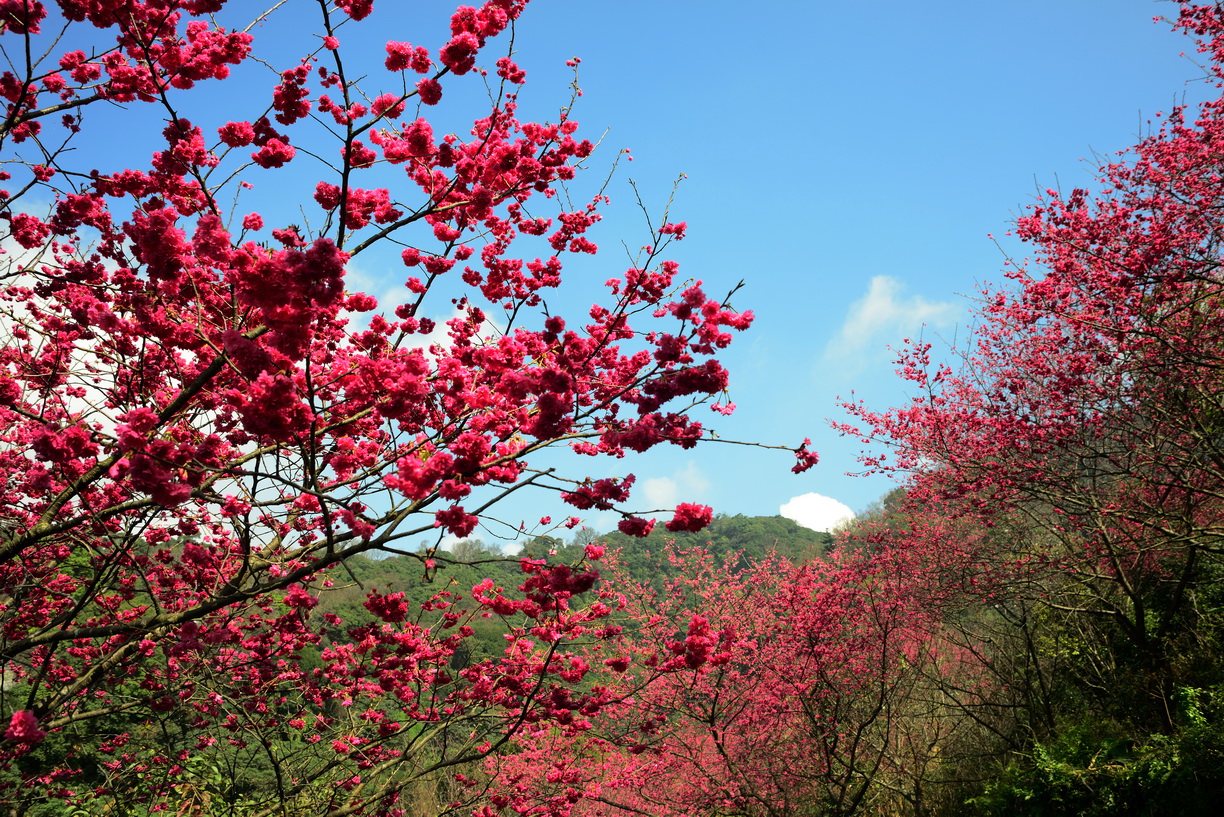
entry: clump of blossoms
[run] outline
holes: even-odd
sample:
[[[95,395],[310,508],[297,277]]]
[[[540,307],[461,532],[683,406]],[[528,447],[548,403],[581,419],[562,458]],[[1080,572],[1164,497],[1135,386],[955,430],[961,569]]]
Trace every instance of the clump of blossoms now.
[[[6,676],[0,765],[37,755],[59,733],[105,719],[106,730],[80,733],[99,763],[64,758],[0,798],[109,798],[112,811],[160,807],[189,787],[193,757],[231,747],[277,767],[277,803],[307,803],[320,790],[349,812],[394,813],[406,782],[433,773],[422,748],[437,734],[451,735],[442,768],[492,755],[524,724],[571,724],[577,713],[602,706],[601,693],[586,690],[574,640],[610,637],[593,567],[526,563],[520,587],[441,591],[423,606],[384,588],[369,588],[363,623],[318,618],[317,596],[348,557],[434,537],[471,535],[509,492],[534,485],[580,508],[614,509],[628,519],[632,474],[558,474],[531,466],[534,453],[553,445],[608,458],[661,445],[696,446],[705,431],[686,411],[721,398],[729,379],[716,357],[751,321],[661,255],[687,226],[664,220],[633,267],[611,278],[597,303],[572,315],[551,314],[546,299],[561,287],[568,257],[597,253],[594,233],[608,199],[600,192],[575,205],[557,193],[593,154],[566,106],[553,121],[520,121],[516,92],[527,76],[507,44],[528,0],[497,0],[456,8],[441,42],[390,41],[380,50],[345,48],[355,31],[380,19],[372,0],[321,3],[314,37],[258,54],[260,32],[299,28],[278,6],[256,27],[226,0],[61,0],[55,3],[0,2],[0,45],[34,57],[0,74],[0,238],[5,244],[0,363],[0,467],[5,493],[0,520],[0,667]],[[438,133],[427,115],[467,73],[498,88],[464,133]],[[401,297],[385,305],[351,286],[347,270],[362,253],[402,270]],[[503,617],[508,644],[502,656],[457,671],[466,640],[484,618]],[[236,95],[224,111],[202,106],[195,86],[238,81],[257,89],[259,65],[272,69],[253,102]],[[138,122],[151,105],[157,128],[90,133],[94,108]],[[671,529],[695,530],[710,520],[709,509],[681,504]],[[246,202],[266,189],[295,202],[290,212],[256,211]],[[132,736],[170,728],[178,729],[174,752],[139,745]],[[268,748],[289,729],[307,746],[291,763]],[[88,166],[73,165],[90,136],[117,149]],[[426,575],[437,569],[434,550],[419,555]]]

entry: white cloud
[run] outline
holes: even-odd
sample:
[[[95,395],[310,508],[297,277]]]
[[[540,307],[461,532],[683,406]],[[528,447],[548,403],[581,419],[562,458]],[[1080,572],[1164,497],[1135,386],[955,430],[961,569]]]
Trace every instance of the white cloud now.
[[[408,274],[397,276],[390,273],[373,274],[358,263],[351,261],[345,267],[345,287],[350,292],[362,292],[377,298],[379,311],[390,319],[395,307],[408,302],[411,294],[403,284]]]
[[[818,531],[829,531],[842,522],[851,520],[856,516],[848,506],[837,500],[817,493],[812,492],[794,497],[780,507],[781,515],[794,521],[801,526]]]
[[[845,321],[837,334],[827,345],[824,354],[825,360],[843,364],[873,354],[889,344],[899,344],[905,336],[919,331],[924,324],[947,325],[955,319],[958,309],[954,302],[931,302],[919,295],[903,297],[904,283],[892,276],[872,276],[866,295],[851,305]]]
[[[640,488],[649,507],[665,510],[672,510],[682,501],[689,502],[703,498],[710,488],[710,483],[695,462],[689,461],[684,469],[674,472],[670,477],[654,477],[643,480]]]

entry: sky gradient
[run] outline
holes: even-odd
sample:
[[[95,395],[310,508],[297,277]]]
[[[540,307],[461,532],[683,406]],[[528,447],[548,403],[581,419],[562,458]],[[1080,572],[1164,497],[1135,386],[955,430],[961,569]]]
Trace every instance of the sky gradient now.
[[[1131,146],[1158,112],[1205,94],[1191,41],[1152,17],[1177,13],[1176,4],[1135,0],[994,4],[950,2],[861,4],[792,2],[737,3],[570,2],[535,0],[517,27],[519,58],[529,71],[527,96],[546,95],[557,59],[582,56],[580,80],[585,93],[575,113],[587,133],[606,131],[604,155],[627,146],[635,158],[619,178],[634,178],[647,203],[665,203],[675,176],[684,173],[671,216],[689,222],[689,236],[675,254],[685,274],[705,280],[712,292],[746,281],[734,304],[756,313],[756,323],[725,355],[738,412],[720,427],[726,437],[792,444],[810,436],[823,461],[806,475],[794,476],[784,453],[720,446],[692,453],[669,449],[633,465],[638,477],[658,498],[707,502],[725,513],[774,514],[792,497],[811,492],[835,498],[858,512],[892,487],[888,479],[855,477],[861,443],[831,431],[828,419],[843,419],[837,400],[854,396],[880,408],[909,399],[893,370],[891,348],[917,336],[944,345],[967,336],[974,296],[983,284],[1002,281],[1004,252],[1025,252],[1005,235],[1010,222],[1042,188],[1092,186],[1097,158]],[[614,202],[596,240],[612,245],[640,219],[630,191],[613,188]]]

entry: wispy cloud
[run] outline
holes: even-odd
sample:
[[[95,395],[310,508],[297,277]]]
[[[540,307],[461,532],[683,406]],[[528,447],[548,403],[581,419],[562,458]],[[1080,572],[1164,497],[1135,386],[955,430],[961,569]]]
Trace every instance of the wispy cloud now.
[[[872,277],[866,295],[851,305],[841,329],[825,348],[824,359],[825,363],[835,362],[842,367],[878,354],[887,346],[898,344],[906,337],[916,333],[925,325],[946,326],[954,321],[959,310],[957,304],[951,301],[931,302],[919,295],[905,296],[903,282],[893,277],[881,275]]]
[[[710,483],[696,463],[689,461],[684,469],[676,471],[670,476],[649,478],[642,481],[641,487],[645,501],[650,507],[665,510],[672,509],[681,502],[690,502],[704,498],[710,487]]]
[[[351,261],[345,267],[345,287],[350,292],[363,292],[376,298],[379,305],[378,311],[389,317],[397,306],[408,302],[410,295],[404,284],[407,274],[404,270],[398,275],[387,272],[374,273],[357,262]]]

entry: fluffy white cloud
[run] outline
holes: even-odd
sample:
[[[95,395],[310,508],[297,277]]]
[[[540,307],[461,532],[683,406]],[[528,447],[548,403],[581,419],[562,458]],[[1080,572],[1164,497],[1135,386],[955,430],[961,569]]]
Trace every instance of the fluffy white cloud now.
[[[689,461],[683,470],[677,471],[668,477],[656,477],[645,479],[641,484],[642,493],[649,507],[665,510],[672,510],[682,501],[690,502],[703,499],[710,487],[710,483],[695,462]]]
[[[853,519],[855,515],[851,509],[840,501],[817,493],[812,492],[794,497],[780,507],[781,515],[794,521],[801,526],[818,531],[830,531],[840,523]]]
[[[852,305],[839,332],[827,345],[824,354],[826,362],[832,361],[844,366],[849,362],[877,352],[889,344],[899,344],[906,335],[917,333],[924,324],[939,326],[951,324],[959,311],[955,302],[931,302],[918,295],[903,297],[904,283],[892,276],[872,276],[867,294]]]

